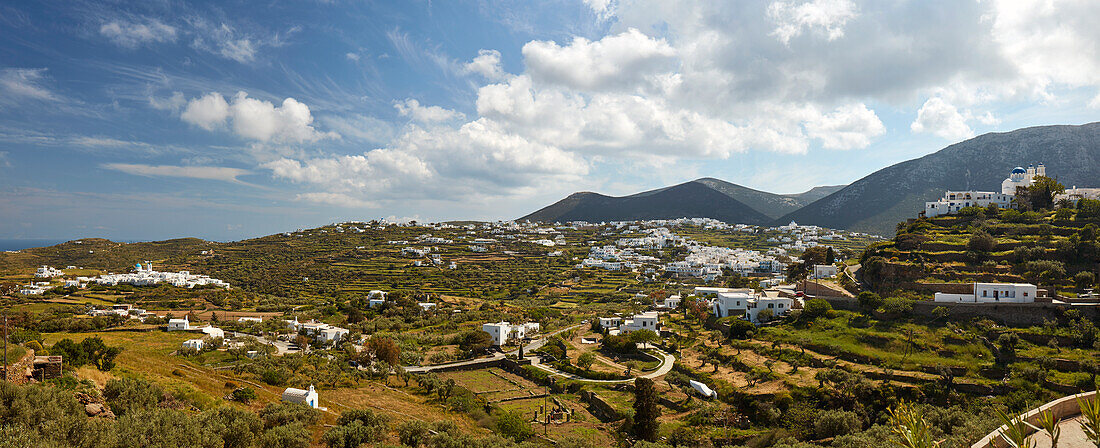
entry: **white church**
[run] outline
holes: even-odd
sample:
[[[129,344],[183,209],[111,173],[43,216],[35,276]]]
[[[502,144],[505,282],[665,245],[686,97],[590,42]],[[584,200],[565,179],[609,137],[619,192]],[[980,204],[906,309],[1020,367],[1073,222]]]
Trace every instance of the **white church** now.
[[[954,213],[966,207],[986,207],[991,204],[995,204],[1001,208],[1010,208],[1018,187],[1031,187],[1035,177],[1046,176],[1045,166],[1040,162],[1038,165],[1030,165],[1025,169],[1021,167],[1014,168],[1008,177],[1002,181],[1001,193],[981,191],[946,191],[943,198],[936,201],[926,203],[923,215],[928,218]]]

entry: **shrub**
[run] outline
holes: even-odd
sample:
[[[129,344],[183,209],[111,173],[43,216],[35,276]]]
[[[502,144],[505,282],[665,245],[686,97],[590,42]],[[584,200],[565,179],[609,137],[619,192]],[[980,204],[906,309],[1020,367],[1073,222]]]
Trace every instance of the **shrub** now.
[[[884,300],[882,308],[885,313],[890,316],[896,318],[907,315],[912,311],[914,300],[903,297],[890,297]]]
[[[821,413],[814,422],[814,432],[816,437],[821,438],[836,437],[854,433],[861,429],[861,420],[859,416],[853,412],[849,411],[830,411]]]
[[[496,429],[500,434],[517,442],[521,442],[528,439],[534,435],[534,431],[528,421],[519,413],[508,411],[501,411],[496,415],[495,424]]]
[[[832,307],[825,299],[815,298],[806,301],[803,311],[800,316],[808,320],[814,320],[819,317],[827,315],[828,313],[832,311]]]
[[[246,387],[242,388],[239,388],[233,391],[231,396],[234,401],[238,401],[246,404],[257,398],[255,390],[250,387]]]
[[[859,293],[857,300],[860,309],[867,313],[873,312],[882,306],[884,302],[882,298],[879,294],[869,291],[864,291]]]

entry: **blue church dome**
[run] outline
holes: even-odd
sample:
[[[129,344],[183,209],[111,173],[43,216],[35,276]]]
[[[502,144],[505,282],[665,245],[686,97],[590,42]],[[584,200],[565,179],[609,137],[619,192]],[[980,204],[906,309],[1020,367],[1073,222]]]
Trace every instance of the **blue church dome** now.
[[[1021,167],[1017,167],[1012,170],[1013,175],[1014,174],[1024,174],[1026,171]]]

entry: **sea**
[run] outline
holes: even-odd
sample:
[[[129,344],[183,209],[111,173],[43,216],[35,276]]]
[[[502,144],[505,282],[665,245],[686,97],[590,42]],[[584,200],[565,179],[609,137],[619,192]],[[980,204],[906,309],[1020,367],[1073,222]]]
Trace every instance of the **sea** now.
[[[54,245],[69,241],[65,239],[0,239],[0,251],[9,251],[20,250],[30,248],[45,247]]]

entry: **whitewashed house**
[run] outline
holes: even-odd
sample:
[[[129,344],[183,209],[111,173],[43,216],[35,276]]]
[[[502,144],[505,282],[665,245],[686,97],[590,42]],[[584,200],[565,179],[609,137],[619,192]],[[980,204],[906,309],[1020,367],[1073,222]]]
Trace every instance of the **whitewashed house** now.
[[[190,330],[190,323],[185,315],[183,319],[170,319],[167,327],[167,331],[186,331]]]
[[[740,291],[736,292],[726,292],[720,293],[713,299],[711,303],[714,314],[717,318],[732,317],[744,317],[749,306],[749,302],[753,300],[753,296],[749,292]]]
[[[213,338],[220,338],[224,339],[224,332],[221,328],[213,327],[208,325],[199,329],[202,333]]]
[[[282,396],[282,401],[289,402],[300,403],[305,404],[313,408],[319,408],[319,397],[313,385],[310,385],[308,390],[305,390],[293,388],[286,388]]]
[[[201,351],[204,344],[202,339],[190,339],[182,343],[182,348],[187,349],[193,349],[197,351]]]
[[[964,294],[956,294],[936,292],[934,298],[934,302],[965,303],[1033,303],[1038,293],[1038,288],[1034,284],[1018,283],[974,283],[972,287],[972,293]]]
[[[759,323],[760,321],[758,317],[759,313],[765,310],[771,310],[773,317],[778,317],[785,314],[791,310],[795,299],[784,297],[771,297],[761,296],[753,300],[746,311],[747,319],[754,323]]]
[[[650,330],[659,333],[660,326],[658,313],[653,311],[638,314],[629,319],[625,319],[619,329],[620,334],[625,334],[640,330]]]

